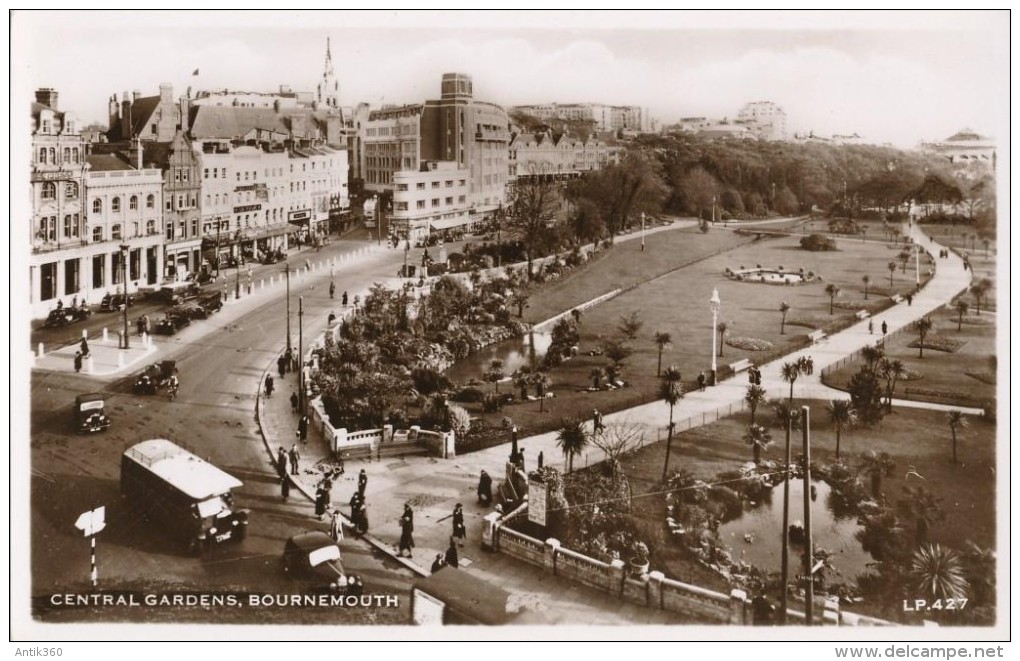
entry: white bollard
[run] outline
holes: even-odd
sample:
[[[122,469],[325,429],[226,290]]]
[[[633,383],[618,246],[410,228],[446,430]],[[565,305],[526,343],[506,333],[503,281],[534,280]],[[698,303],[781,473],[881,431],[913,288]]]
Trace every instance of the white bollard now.
[[[144,347],[148,347],[151,346],[150,342],[151,342],[150,338],[147,332],[143,332],[142,337],[142,342]]]
[[[86,361],[86,372],[90,374],[94,373],[94,361],[91,355]]]
[[[84,329],[82,329],[82,337],[83,339],[87,339],[88,337],[88,329],[86,328]]]
[[[39,344],[38,342],[37,355],[41,358],[44,354],[44,344],[40,342]]]
[[[108,339],[108,330],[105,326],[102,330],[102,338],[104,342],[109,340]]]
[[[265,289],[265,281],[264,279],[260,279],[259,290],[262,291]]]

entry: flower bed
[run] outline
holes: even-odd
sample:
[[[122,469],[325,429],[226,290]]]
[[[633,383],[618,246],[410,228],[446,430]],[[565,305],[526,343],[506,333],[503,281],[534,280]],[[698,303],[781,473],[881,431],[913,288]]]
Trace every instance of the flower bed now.
[[[943,336],[935,335],[928,335],[924,341],[923,348],[952,353],[956,352],[967,342]],[[916,340],[907,345],[911,348],[921,348],[920,340]]]
[[[735,348],[750,351],[770,351],[774,349],[774,344],[768,341],[756,338],[744,337],[733,337],[726,339],[726,344]]]
[[[812,328],[812,329],[821,327],[832,320],[831,317],[825,316],[792,316],[787,319],[786,324],[788,326],[798,326]]]
[[[962,320],[962,325],[990,326],[995,324],[995,319],[991,316],[987,317],[981,316],[964,316]]]
[[[923,378],[923,375],[920,371],[908,368],[904,370],[904,373],[900,376],[898,378],[899,381],[914,381]]]
[[[802,269],[795,271],[786,270],[782,265],[775,268],[763,268],[760,264],[753,268],[746,268],[742,265],[737,269],[726,268],[725,273],[729,279],[744,282],[784,285],[798,285],[813,282],[819,279],[813,272]]]
[[[965,374],[970,377],[989,385],[996,385],[996,376],[995,372],[966,372]]]

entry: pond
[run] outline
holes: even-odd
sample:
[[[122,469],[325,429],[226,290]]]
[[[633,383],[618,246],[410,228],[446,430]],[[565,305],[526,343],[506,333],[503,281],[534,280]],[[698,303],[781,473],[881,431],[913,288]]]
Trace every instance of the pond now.
[[[531,364],[532,353],[537,364],[542,361],[552,341],[551,332],[534,332],[523,336],[511,338],[490,346],[454,364],[445,373],[453,382],[465,383],[472,378],[482,380],[484,373],[494,359],[501,359],[504,364],[503,372],[508,376],[521,367]]]
[[[771,498],[744,512],[739,518],[719,526],[718,532],[721,541],[728,546],[735,561],[742,561],[770,571],[781,571],[781,536],[783,505],[783,488],[781,484],[772,489]],[[861,529],[855,518],[837,518],[829,505],[830,486],[822,481],[814,481],[817,497],[811,504],[812,532],[815,547],[832,552],[830,562],[838,575],[828,571],[826,582],[853,582],[858,575],[871,571],[867,564],[874,561],[871,555],[862,549],[854,534]],[[797,479],[790,482],[790,523],[804,523],[803,480]],[[804,545],[790,543],[791,575],[797,571]]]

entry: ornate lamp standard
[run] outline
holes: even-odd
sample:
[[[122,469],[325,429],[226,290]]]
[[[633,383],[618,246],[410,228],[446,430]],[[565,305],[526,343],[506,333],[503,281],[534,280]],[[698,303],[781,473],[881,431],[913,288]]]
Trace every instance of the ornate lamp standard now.
[[[123,306],[123,335],[124,339],[122,348],[126,350],[130,348],[129,341],[129,325],[128,318],[129,292],[127,276],[127,263],[129,251],[129,245],[125,243],[119,245],[121,252],[121,257],[122,280],[124,289]]]
[[[716,331],[718,323],[718,317],[721,305],[721,300],[719,296],[717,288],[713,288],[713,292],[709,302],[712,314],[712,349],[711,372],[711,382],[714,386],[717,368],[716,351]]]

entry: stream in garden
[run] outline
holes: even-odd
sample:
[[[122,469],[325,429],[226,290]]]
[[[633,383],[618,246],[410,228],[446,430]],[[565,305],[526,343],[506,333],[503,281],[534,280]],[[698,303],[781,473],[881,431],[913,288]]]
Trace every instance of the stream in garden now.
[[[503,373],[508,376],[521,367],[530,364],[533,353],[536,363],[541,363],[552,340],[551,332],[533,332],[523,336],[510,338],[492,345],[454,364],[444,373],[453,381],[463,384],[473,378],[483,381],[485,372],[495,358],[503,361]]]
[[[766,570],[778,572],[781,568],[781,531],[783,510],[783,487],[781,484],[772,489],[771,497],[752,509],[747,509],[739,518],[718,526],[719,539],[729,548],[735,561],[743,561]],[[839,575],[826,571],[826,582],[853,582],[858,575],[872,571],[867,565],[874,560],[862,547],[854,535],[861,527],[855,518],[837,518],[828,504],[831,488],[824,481],[813,481],[818,497],[811,503],[812,533],[815,549],[824,549],[832,553],[830,563]],[[790,523],[804,523],[803,481],[798,479],[790,481]],[[790,544],[790,567],[799,567],[804,546],[800,544]]]

